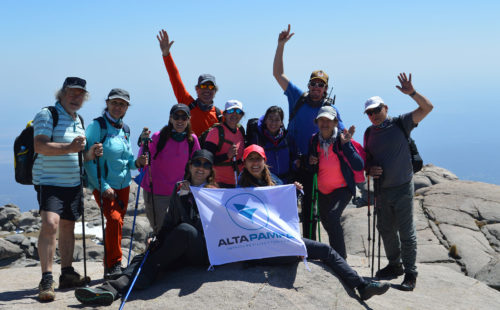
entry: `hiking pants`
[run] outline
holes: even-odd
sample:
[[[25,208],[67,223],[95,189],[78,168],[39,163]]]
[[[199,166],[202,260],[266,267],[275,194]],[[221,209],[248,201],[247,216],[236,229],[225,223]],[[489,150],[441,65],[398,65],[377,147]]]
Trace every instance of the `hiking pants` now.
[[[303,186],[304,195],[301,206],[302,234],[304,238],[308,238],[314,240],[316,240],[317,219],[313,218],[313,220],[310,219],[311,213],[312,195],[313,179],[314,175],[313,173],[301,168],[297,174],[298,180]]]
[[[416,266],[417,244],[415,224],[413,218],[413,197],[414,189],[413,180],[402,185],[389,188],[382,188],[380,194],[380,198],[377,198],[376,210],[377,214],[377,228],[382,238],[386,254],[390,264],[399,264],[401,259],[406,273],[417,273]]]
[[[117,195],[117,196],[113,201],[103,197],[103,205],[104,203],[103,213],[106,219],[105,236],[105,246],[106,268],[109,268],[122,261],[122,253],[121,246],[122,236],[123,220],[126,212],[129,199],[129,194],[130,186],[122,189],[113,189]],[[100,193],[96,188],[93,192],[94,197],[98,205],[100,206]]]
[[[322,223],[328,234],[330,246],[345,259],[347,256],[343,229],[341,225],[341,217],[344,210],[352,197],[350,190],[346,187],[335,189],[335,190],[329,194],[325,195],[320,192],[318,194],[318,201],[320,218]]]
[[[182,223],[177,226],[165,236],[162,236],[163,241],[159,246],[150,252],[143,266],[140,274],[133,288],[144,289],[151,285],[160,271],[165,270],[174,263],[178,266],[201,265],[208,265],[208,257],[203,232],[199,231],[191,225],[186,223]],[[123,272],[121,277],[115,280],[107,281],[99,288],[112,292],[117,297],[118,293],[125,294],[133,279],[145,255],[144,253],[134,257],[129,266]]]
[[[352,289],[358,287],[367,283],[361,276],[359,276],[355,270],[351,268],[341,255],[338,253],[331,247],[329,245],[312,240],[303,238],[304,243],[305,243],[308,255],[308,259],[319,259],[332,268],[332,269],[339,277],[343,281]]]
[[[154,234],[157,235],[161,228],[168,210],[169,206],[170,200],[172,196],[153,194],[147,190],[143,190],[143,196],[145,205],[146,215]],[[154,212],[153,209],[153,198],[154,200]]]

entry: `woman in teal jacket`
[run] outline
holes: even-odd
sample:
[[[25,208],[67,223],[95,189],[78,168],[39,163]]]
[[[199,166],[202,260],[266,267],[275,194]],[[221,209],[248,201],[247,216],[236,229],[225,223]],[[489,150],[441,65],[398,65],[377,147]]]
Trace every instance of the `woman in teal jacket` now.
[[[106,219],[105,240],[105,278],[112,278],[121,272],[121,261],[122,255],[121,246],[123,219],[127,209],[131,179],[131,170],[144,166],[148,161],[144,154],[135,161],[130,142],[130,131],[127,125],[123,124],[123,119],[130,103],[130,97],[127,91],[120,89],[111,89],[106,102],[106,107],[102,116],[95,119],[86,129],[87,148],[96,143],[102,143],[103,155],[93,161],[86,162],[85,167],[88,177],[89,188],[93,190],[93,194],[97,203],[101,208]],[[99,181],[97,170],[97,160],[99,160],[100,176]],[[101,191],[103,207],[101,205]]]

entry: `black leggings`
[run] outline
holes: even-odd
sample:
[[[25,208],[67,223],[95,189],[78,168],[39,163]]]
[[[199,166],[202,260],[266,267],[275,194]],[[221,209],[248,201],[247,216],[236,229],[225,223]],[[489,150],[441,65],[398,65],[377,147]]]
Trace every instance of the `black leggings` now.
[[[208,265],[208,259],[203,232],[199,231],[191,225],[186,223],[181,223],[165,236],[161,245],[149,254],[143,266],[140,274],[135,284],[134,288],[143,289],[151,285],[160,271],[165,270],[174,263],[184,266],[197,265]],[[125,294],[143,259],[145,254],[141,254],[134,257],[130,264],[124,271],[122,276],[115,280],[107,281],[100,287],[111,292],[118,298],[118,293]]]

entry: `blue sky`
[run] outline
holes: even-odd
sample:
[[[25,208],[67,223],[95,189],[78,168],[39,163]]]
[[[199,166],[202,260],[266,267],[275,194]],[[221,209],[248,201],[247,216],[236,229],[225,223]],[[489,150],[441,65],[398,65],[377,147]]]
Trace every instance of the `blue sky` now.
[[[388,1],[316,1],[312,2],[294,1],[176,1],[88,1],[84,2],[54,1],[1,1],[0,6],[0,36],[2,40],[0,82],[3,112],[0,134],[0,169],[4,184],[12,182],[12,141],[26,122],[32,118],[41,107],[53,104],[54,94],[66,76],[75,75],[87,79],[91,98],[80,111],[88,122],[99,114],[104,106],[104,99],[111,88],[122,87],[131,93],[132,105],[125,120],[130,125],[134,139],[144,125],[158,131],[167,121],[169,108],[175,102],[155,35],[164,27],[173,40],[172,54],[187,88],[192,91],[199,73],[213,73],[220,88],[215,103],[221,108],[227,99],[238,99],[243,102],[248,118],[260,116],[270,105],[287,106],[286,99],[272,75],[272,65],[278,33],[290,23],[295,36],[287,43],[284,59],[285,73],[296,84],[305,88],[310,71],[321,68],[330,75],[340,112],[346,124],[357,126],[356,138],[362,141],[362,133],[369,123],[362,113],[363,102],[371,96],[378,95],[385,99],[392,115],[412,111],[417,105],[395,88],[398,72],[413,72],[414,87],[431,100],[436,108],[413,133],[425,162],[435,164],[451,170],[461,178],[500,184],[500,165],[497,160],[500,147],[498,136],[500,51],[500,1],[420,1],[416,2]],[[31,195],[31,188],[9,183],[0,192],[0,205],[8,201],[16,201],[13,195]]]

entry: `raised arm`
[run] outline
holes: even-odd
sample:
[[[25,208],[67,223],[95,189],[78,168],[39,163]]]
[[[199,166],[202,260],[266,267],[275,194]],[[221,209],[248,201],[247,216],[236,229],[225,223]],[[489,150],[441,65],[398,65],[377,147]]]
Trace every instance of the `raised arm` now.
[[[279,34],[277,47],[273,64],[273,75],[284,92],[288,86],[289,80],[284,73],[283,57],[284,47],[286,43],[294,34],[289,32],[291,28],[289,23],[287,30],[284,30]]]
[[[406,73],[400,73],[398,77],[399,83],[400,81],[401,86],[396,86],[401,92],[413,98],[418,104],[418,108],[412,112],[412,118],[414,123],[417,124],[420,122],[432,111],[433,107],[432,103],[425,97],[419,93],[415,91],[411,81],[412,77],[411,72],[408,79]]]
[[[168,33],[163,29],[162,29],[157,36],[162,54],[163,57],[167,57],[169,55],[171,46],[173,45],[174,41],[169,41]]]
[[[188,105],[194,101],[194,99],[189,93],[186,89],[181,79],[179,71],[174,62],[170,50],[174,42],[169,40],[168,34],[163,28],[157,36],[158,41],[161,49],[164,62],[172,87],[173,91],[178,103],[182,103]]]

